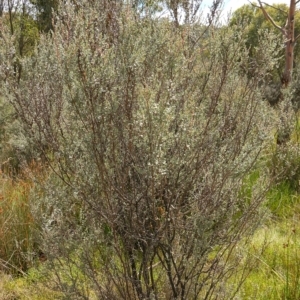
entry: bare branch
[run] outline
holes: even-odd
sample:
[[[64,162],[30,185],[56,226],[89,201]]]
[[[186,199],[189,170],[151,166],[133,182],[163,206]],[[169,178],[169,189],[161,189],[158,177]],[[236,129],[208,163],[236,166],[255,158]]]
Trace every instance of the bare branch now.
[[[286,11],[283,10],[279,8],[269,4],[265,2],[262,2],[262,4],[263,4],[274,9],[279,11],[285,14],[286,14]]]
[[[300,34],[299,35],[298,34],[294,40],[294,44],[300,37]]]
[[[285,32],[283,28],[277,24],[276,23],[270,15],[268,14],[263,6],[263,2],[262,2],[259,0],[258,0],[259,4],[259,6],[253,3],[251,3],[253,6],[261,9],[266,19],[270,21],[274,27],[281,31],[282,34],[285,34]]]

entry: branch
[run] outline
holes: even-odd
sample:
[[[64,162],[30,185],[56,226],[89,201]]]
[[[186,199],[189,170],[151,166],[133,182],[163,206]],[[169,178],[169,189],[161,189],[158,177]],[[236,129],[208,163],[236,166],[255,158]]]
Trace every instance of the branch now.
[[[286,11],[283,10],[279,8],[264,2],[261,3],[263,4],[274,9],[279,11],[285,14],[286,14]],[[300,0],[297,0],[299,1],[300,1]]]
[[[272,17],[268,14],[263,6],[263,2],[262,4],[261,0],[258,0],[259,4],[259,6],[255,5],[257,4],[251,3],[253,6],[261,9],[266,19],[270,21],[274,27],[281,31],[282,34],[285,34],[285,30],[284,32],[283,28],[276,24]],[[300,0],[297,0],[299,1],[300,1]]]
[[[299,36],[298,34],[294,40],[295,43],[300,37],[300,33]],[[300,1],[300,0],[299,0],[299,1]]]

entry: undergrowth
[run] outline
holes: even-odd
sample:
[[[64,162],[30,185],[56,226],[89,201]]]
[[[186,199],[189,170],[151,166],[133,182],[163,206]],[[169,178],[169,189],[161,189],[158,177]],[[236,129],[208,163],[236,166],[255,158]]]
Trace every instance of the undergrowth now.
[[[30,167],[24,168],[18,179],[14,179],[10,174],[0,171],[0,251],[0,270],[13,275],[25,275],[26,271],[31,267],[34,261],[38,259],[38,246],[34,238],[34,230],[37,225],[31,212],[30,201],[30,192],[34,185],[33,179],[32,179],[30,174],[33,172],[40,177],[43,172],[41,168],[38,164],[32,163]]]

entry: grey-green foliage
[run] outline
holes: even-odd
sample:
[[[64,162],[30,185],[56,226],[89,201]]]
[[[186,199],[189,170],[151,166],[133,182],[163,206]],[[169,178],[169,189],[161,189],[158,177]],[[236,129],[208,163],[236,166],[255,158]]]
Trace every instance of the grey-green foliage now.
[[[23,154],[28,153],[27,142],[20,125],[18,121],[17,115],[11,102],[9,101],[12,95],[9,91],[11,87],[9,83],[14,84],[11,80],[11,78],[16,79],[15,74],[16,51],[15,46],[15,36],[11,35],[8,27],[2,24],[0,38],[0,61],[2,62],[0,66],[0,159],[1,169],[15,175],[18,171],[21,159],[24,155]]]
[[[20,165],[21,157],[25,152],[27,144],[26,138],[22,134],[20,131],[20,124],[16,118],[16,115],[13,108],[9,102],[5,98],[0,96],[0,153],[1,169],[12,175],[16,175],[19,169]]]
[[[29,160],[31,150],[28,149],[28,144],[18,121],[17,115],[10,100],[13,94],[9,92],[9,88],[10,84],[14,84],[14,80],[18,78],[22,71],[19,61],[22,56],[30,56],[38,40],[38,31],[36,22],[30,13],[30,8],[18,2],[12,2],[2,1],[5,8],[6,8],[0,19],[0,62],[1,60],[0,70],[0,152],[1,169],[15,176],[19,171],[21,165],[25,158]]]
[[[191,46],[189,37],[195,34],[191,26],[174,27],[170,22],[136,17],[129,8],[116,5],[105,6],[106,1],[82,1],[78,7],[67,5],[61,9],[55,30],[51,37],[43,37],[33,56],[22,61],[22,77],[18,84],[11,82],[8,88],[11,100],[18,112],[29,141],[41,154],[54,171],[37,194],[36,217],[43,223],[44,249],[53,265],[51,270],[57,270],[57,283],[68,299],[91,299],[94,292],[99,299],[201,299],[229,297],[222,285],[229,273],[232,261],[222,259],[235,244],[239,237],[257,221],[257,211],[262,200],[260,190],[254,187],[250,198],[242,198],[240,191],[245,177],[254,167],[269,140],[272,123],[272,112],[266,103],[262,101],[258,85],[275,65],[271,55],[262,55],[255,71],[260,75],[250,79],[242,74],[241,69],[247,62],[248,53],[241,33],[230,29],[212,30],[207,38]],[[261,53],[272,53],[275,44],[269,42]]]
[[[297,64],[293,72],[293,81],[291,84],[291,100],[296,110],[298,110],[300,106],[300,91],[299,87],[300,75],[300,69],[298,65]]]

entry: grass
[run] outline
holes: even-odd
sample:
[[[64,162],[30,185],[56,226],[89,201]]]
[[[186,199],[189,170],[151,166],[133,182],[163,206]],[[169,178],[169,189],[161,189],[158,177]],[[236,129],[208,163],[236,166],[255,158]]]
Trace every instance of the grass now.
[[[295,219],[272,223],[259,229],[255,234],[250,244],[243,250],[245,254],[253,257],[256,262],[256,268],[252,270],[244,283],[240,292],[240,299],[247,299],[275,300],[280,299],[300,299],[300,266],[299,262],[300,254],[299,250],[300,242],[300,236],[299,215]]]
[[[1,262],[0,267],[6,271],[21,273],[27,269],[27,260],[24,254],[31,252],[31,226],[34,222],[34,221],[31,215],[28,199],[31,183],[24,181],[15,181],[0,173],[1,178],[0,182],[0,237],[1,241],[0,250],[0,256]]]
[[[14,300],[16,299],[21,300],[58,300],[62,298],[60,294],[47,289],[43,283],[43,279],[41,279],[37,270],[31,269],[25,277],[21,277],[15,278],[10,275],[4,273],[0,273],[0,300]]]
[[[267,200],[266,205],[274,219],[278,220],[282,220],[293,219],[296,215],[300,214],[300,197],[299,190],[300,186],[295,189],[294,183],[287,181],[283,181],[269,191],[267,195]]]
[[[247,244],[241,243],[236,251],[238,253],[242,253],[243,261],[239,269],[248,268],[249,257],[252,261],[254,266],[249,272],[249,275],[244,282],[238,295],[237,299],[277,300],[280,299],[289,300],[300,299],[300,196],[297,189],[287,181],[283,181],[267,193],[266,205],[270,212],[270,217],[255,233]]]
[[[0,171],[0,241],[0,270],[16,275],[24,275],[27,270],[31,265],[35,254],[35,244],[33,231],[36,225],[33,217],[31,213],[30,202],[30,192],[33,186],[33,182],[30,178],[29,174],[29,170],[24,170],[21,179],[14,179]],[[37,167],[33,165],[32,168],[37,171]]]
[[[32,171],[37,175],[42,176],[42,172],[40,168],[37,164],[32,164],[29,169],[24,169],[19,179],[14,179],[6,173],[0,172],[0,269],[0,300],[11,300],[16,299],[23,300],[47,300],[60,299],[59,294],[53,292],[46,288],[43,283],[44,279],[41,277],[41,273],[38,269],[39,263],[38,257],[35,256],[37,246],[34,240],[33,230],[37,225],[31,213],[30,202],[30,193],[34,185],[30,175]]]

